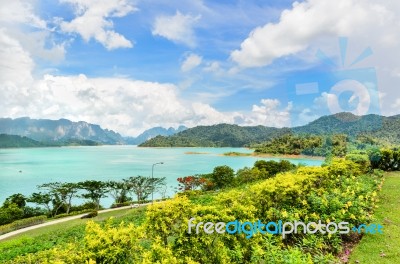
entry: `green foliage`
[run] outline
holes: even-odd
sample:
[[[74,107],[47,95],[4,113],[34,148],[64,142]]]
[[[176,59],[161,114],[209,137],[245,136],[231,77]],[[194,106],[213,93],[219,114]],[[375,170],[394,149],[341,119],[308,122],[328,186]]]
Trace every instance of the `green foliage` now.
[[[188,129],[174,135],[168,137],[158,136],[143,143],[138,146],[145,147],[220,147],[242,147],[254,143],[259,143],[261,142],[288,132],[288,130],[261,126],[247,127],[241,127],[237,125],[221,124],[210,126],[199,126],[194,128]]]
[[[296,166],[288,161],[286,160],[281,160],[278,162],[273,160],[267,161],[263,160],[259,160],[255,162],[254,167],[258,169],[262,172],[264,172],[268,175],[265,178],[274,176],[279,173],[288,171],[293,170]]]
[[[284,135],[273,139],[264,143],[260,144],[254,146],[256,153],[281,154],[286,155],[298,155],[325,156],[330,155],[342,157],[347,153],[347,136],[342,134],[322,135],[300,135],[286,134]]]
[[[45,193],[40,192],[36,193],[32,193],[28,198],[28,202],[36,203],[36,204],[45,206],[45,207],[47,210],[49,215],[51,215],[52,211],[52,209],[50,205],[50,203],[52,200],[50,193]]]
[[[70,146],[97,146],[101,145],[101,143],[91,140],[70,139],[66,140],[54,141],[49,141],[45,142],[34,140],[30,138],[23,136],[16,135],[0,134],[0,148],[22,148],[43,147],[47,147]]]
[[[44,205],[54,217],[58,213],[60,209],[65,206],[66,207],[65,212],[68,214],[70,210],[72,198],[77,194],[79,188],[84,188],[76,183],[69,183],[53,182],[44,184],[38,186],[38,188],[47,191],[44,193],[33,193],[29,199],[33,202]],[[51,201],[52,207],[49,206],[49,200]]]
[[[380,169],[384,171],[396,171],[400,170],[400,149],[395,148],[391,149],[387,148],[383,148],[379,149],[375,148],[369,150],[368,153],[369,160],[372,168],[375,169]]]
[[[81,189],[86,190],[86,193],[82,194],[81,197],[88,199],[89,199],[96,205],[96,209],[99,209],[100,205],[100,199],[106,197],[107,197],[107,183],[101,181],[91,180],[85,180],[87,181],[77,183],[78,188]]]
[[[136,195],[137,197],[137,201],[142,202],[147,199],[150,194],[156,190],[156,189],[165,184],[165,177],[161,178],[153,178],[141,176],[137,176],[135,177],[131,177],[125,180],[125,183],[127,187],[127,191],[132,193]]]
[[[48,218],[45,216],[34,216],[36,217],[27,218],[19,220],[17,220],[9,224],[3,225],[0,226],[0,235],[6,233],[19,229],[30,226],[42,223]]]
[[[14,135],[0,134],[0,148],[17,148],[26,147],[24,148],[31,147],[42,147],[45,145],[41,143],[32,139],[26,137],[22,137],[17,135]]]
[[[235,176],[234,171],[234,170],[228,166],[224,165],[225,166],[219,166],[215,167],[212,173],[208,175],[208,179],[210,180],[212,184],[214,189],[221,189],[228,186],[232,185]]]
[[[354,152],[347,154],[345,158],[347,160],[349,160],[359,165],[363,170],[363,172],[367,172],[371,167],[371,163],[369,157],[366,153],[360,152]]]
[[[286,221],[299,220],[305,222],[322,220],[322,223],[348,221],[350,226],[371,221],[376,202],[376,192],[382,183],[382,173],[363,174],[362,165],[349,160],[333,158],[329,165],[322,167],[300,167],[296,170],[279,173],[274,177],[241,187],[217,192],[213,199],[198,199],[204,195],[200,193],[190,199],[185,195],[160,203],[148,206],[144,223],[140,226],[121,224],[117,226],[111,223],[104,226],[92,223],[88,224],[83,247],[78,245],[59,249],[60,254],[55,257],[53,250],[24,258],[35,258],[41,254],[43,263],[55,259],[69,263],[65,251],[95,263],[171,263],[328,263],[335,261],[333,256],[341,250],[342,240],[346,235],[336,234],[292,234],[285,237],[270,234],[266,235],[256,234],[250,239],[246,239],[246,234],[207,234],[202,231],[198,234],[188,233],[188,220],[194,218],[192,223],[203,229],[205,222],[229,222],[237,219],[242,222],[248,221],[253,222],[259,219],[265,222],[281,220]],[[254,169],[261,170],[263,163],[258,163]],[[222,172],[230,171],[225,168]]]
[[[344,134],[350,139],[358,139],[354,142],[356,149],[365,149],[372,145],[400,144],[400,116],[387,117],[375,115],[356,116],[350,113],[339,113],[334,115],[324,116],[304,126],[296,127],[290,129],[286,128],[281,129],[261,126],[251,127],[242,127],[235,125],[222,124],[211,126],[198,126],[167,137],[162,136],[158,136],[143,143],[139,146],[148,147],[240,147],[258,144],[291,133],[295,135],[309,135],[311,145],[304,145],[303,142],[297,142],[301,145],[292,145],[289,153],[300,153],[304,150],[304,154],[311,155],[325,156],[328,153],[323,148],[314,153],[316,146],[311,144],[318,144],[323,143],[317,136],[324,136],[338,134]],[[344,156],[343,149],[343,145],[337,143],[336,148],[338,152],[334,155]],[[278,153],[288,152],[282,147],[276,146],[274,150]],[[329,141],[327,146],[332,146]]]
[[[108,181],[106,184],[107,190],[108,188],[108,193],[113,197],[116,204],[128,202],[130,199],[128,196],[128,186],[126,181]]]
[[[81,217],[81,219],[90,218],[96,217],[98,214],[98,212],[96,211],[92,211],[87,214]]]
[[[24,210],[20,208],[15,204],[11,203],[13,204],[8,204],[7,207],[1,207],[0,210],[0,225],[3,225],[8,224],[16,220],[20,219],[24,217]]]
[[[19,208],[24,208],[26,204],[26,200],[27,200],[25,196],[19,193],[15,194],[14,194],[8,197],[3,204],[3,207],[6,208],[12,204],[18,205],[16,206]]]

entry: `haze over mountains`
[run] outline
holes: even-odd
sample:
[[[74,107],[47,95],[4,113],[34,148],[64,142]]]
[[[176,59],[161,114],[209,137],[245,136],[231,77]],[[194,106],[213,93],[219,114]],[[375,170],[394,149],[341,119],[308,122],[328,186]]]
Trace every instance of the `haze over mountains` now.
[[[188,129],[182,126],[177,129],[157,127],[147,130],[137,137],[125,137],[114,131],[102,128],[98,125],[88,123],[83,121],[75,122],[65,119],[56,120],[21,118],[14,119],[6,118],[0,118],[0,134],[13,135],[13,137],[3,135],[0,139],[0,147],[33,147],[53,145],[92,145],[107,144],[111,145],[122,144],[138,145],[145,147],[241,147],[263,142],[287,133],[324,135],[325,134],[345,134],[349,136],[356,136],[360,134],[368,135],[391,143],[400,144],[400,115],[388,117],[377,115],[356,116],[350,113],[339,113],[334,115],[324,116],[303,126],[290,128],[278,128],[262,126],[250,126],[242,127],[237,125],[221,124],[210,126],[199,126]]]
[[[113,145],[120,144],[130,144],[134,145],[139,144],[158,135],[168,136],[181,131],[187,128],[182,126],[177,129],[171,128],[167,129],[160,127],[153,128],[145,131],[137,137],[124,137],[118,133],[111,130],[101,128],[99,125],[87,123],[83,121],[75,122],[65,119],[54,120],[44,119],[31,119],[28,117],[14,119],[8,118],[0,118],[0,134],[13,135],[24,137],[23,142],[28,143],[27,138],[31,139],[37,142],[42,142],[48,145],[63,145],[64,142],[68,145],[72,142],[79,145],[81,144],[86,145],[105,144]],[[28,146],[34,146],[38,144],[30,140]],[[18,137],[6,138],[13,141],[18,141]],[[5,140],[6,136],[1,139]]]

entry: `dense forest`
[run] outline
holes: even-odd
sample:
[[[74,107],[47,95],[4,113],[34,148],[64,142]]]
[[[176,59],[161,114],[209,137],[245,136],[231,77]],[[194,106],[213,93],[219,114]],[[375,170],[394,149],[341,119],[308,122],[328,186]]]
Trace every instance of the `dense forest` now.
[[[263,142],[264,141],[284,134],[289,132],[289,129],[283,129],[260,126],[256,126],[242,127],[237,125],[221,124],[210,126],[198,126],[181,132],[169,137],[159,136],[149,140],[138,146],[147,147],[242,147],[250,144]]]
[[[32,139],[15,135],[12,135],[0,134],[0,148],[8,148],[27,147],[41,147],[45,146],[42,143]]]

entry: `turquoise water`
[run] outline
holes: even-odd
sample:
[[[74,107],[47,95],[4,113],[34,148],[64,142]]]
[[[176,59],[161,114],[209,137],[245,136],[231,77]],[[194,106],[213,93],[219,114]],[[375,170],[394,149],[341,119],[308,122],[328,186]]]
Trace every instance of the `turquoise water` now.
[[[211,172],[215,166],[227,165],[236,170],[248,166],[252,166],[256,160],[262,159],[267,160],[280,160],[278,158],[236,157],[222,156],[223,153],[232,151],[248,153],[252,151],[244,148],[139,148],[135,146],[98,146],[94,147],[72,147],[50,148],[4,149],[0,149],[0,204],[7,197],[15,193],[21,193],[28,196],[33,192],[37,191],[36,186],[40,184],[57,181],[64,182],[75,182],[87,180],[117,180],[138,175],[151,176],[152,164],[164,161],[164,165],[156,165],[154,169],[154,177],[166,177],[168,186],[168,194],[172,195],[177,184],[178,177]],[[297,159],[286,159],[296,164],[300,162],[309,165],[321,165],[321,160]],[[112,202],[112,198],[103,198],[102,205],[109,206]],[[200,152],[206,154],[186,154],[186,152]],[[154,194],[155,199],[160,194]]]

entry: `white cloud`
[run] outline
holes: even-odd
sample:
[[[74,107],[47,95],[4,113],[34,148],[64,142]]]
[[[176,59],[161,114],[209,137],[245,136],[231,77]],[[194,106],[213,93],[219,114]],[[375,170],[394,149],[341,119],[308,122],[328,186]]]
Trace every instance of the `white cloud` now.
[[[157,17],[154,23],[152,34],[161,36],[166,38],[174,42],[178,43],[182,43],[192,47],[196,45],[195,36],[193,28],[195,24],[201,17],[200,15],[198,16],[185,15],[177,11],[174,16],[161,16]]]
[[[12,60],[11,64],[15,63],[19,60],[22,64],[19,66],[8,66],[8,68],[12,67],[15,69],[19,67],[24,71],[26,63],[21,61],[21,52],[24,53],[24,58],[29,58],[30,62],[29,70],[24,73],[29,75],[34,65],[33,59],[37,58],[54,62],[59,62],[64,59],[65,51],[65,42],[57,42],[53,40],[52,30],[48,28],[47,22],[35,14],[35,8],[31,4],[32,1],[21,1],[18,0],[5,3],[0,2],[0,28],[2,37],[2,43],[0,46],[3,52],[8,49],[12,41],[14,47],[20,46],[20,50],[16,53],[14,59],[12,54],[2,54],[10,59],[6,60],[2,60],[5,64],[8,60]],[[3,41],[7,39],[7,43]],[[3,70],[4,72],[8,70]]]
[[[129,48],[133,47],[133,43],[120,34],[113,30],[113,22],[110,18],[123,17],[136,10],[136,8],[127,0],[110,0],[106,1],[76,0],[61,0],[61,2],[70,4],[74,6],[76,13],[76,17],[69,22],[63,21],[59,24],[62,30],[67,33],[77,33],[86,41],[94,39],[100,43],[109,50],[120,48]]]
[[[0,84],[7,85],[11,83],[15,83],[15,85],[23,85],[32,81],[31,71],[33,70],[34,64],[33,60],[31,58],[29,53],[25,51],[19,41],[11,37],[4,28],[0,28]]]
[[[393,104],[390,106],[395,109],[396,109],[396,110],[400,108],[400,98],[397,98]]]
[[[12,1],[2,1],[0,4],[0,24],[6,24],[11,25],[17,23],[21,23],[26,24],[33,27],[41,29],[46,29],[46,22],[39,17],[34,14],[34,10],[33,6],[28,1],[14,0]]]
[[[338,63],[338,69],[342,70],[372,67],[376,69],[376,74],[378,87],[370,95],[380,99],[381,108],[379,112],[385,115],[393,114],[391,107],[400,95],[397,88],[400,81],[400,75],[398,74],[400,55],[398,48],[400,44],[400,1],[389,1],[379,2],[371,0],[340,0],[336,1],[322,0],[307,0],[294,3],[292,7],[282,12],[279,19],[276,23],[269,23],[254,29],[241,44],[240,48],[232,51],[230,57],[237,65],[238,69],[250,67],[259,67],[269,65],[279,58],[295,55],[297,59],[302,59],[308,65],[322,62],[315,57],[317,49],[321,50]],[[340,50],[338,46],[338,37],[348,37],[348,47],[343,69],[340,60]],[[354,65],[350,65],[367,47],[371,47],[373,55]],[[384,97],[379,96],[383,94],[389,95]],[[282,67],[277,65],[278,70]]]
[[[297,124],[295,125],[302,125],[307,124],[317,119],[317,118],[321,116],[317,114],[316,115],[316,111],[314,111],[309,108],[304,108],[300,113],[298,117],[298,120],[295,120],[298,122],[292,122]]]
[[[261,105],[253,105],[252,110],[250,114],[245,116],[242,116],[243,120],[241,123],[244,125],[262,125],[272,127],[286,127],[290,126],[291,122],[290,117],[290,111],[292,108],[292,104],[290,101],[284,109],[280,108],[281,102],[277,99],[261,99]]]
[[[202,63],[202,57],[196,54],[191,53],[186,57],[181,66],[181,70],[182,72],[186,72],[190,71],[198,66]]]
[[[203,70],[206,72],[211,72],[217,75],[220,75],[224,73],[224,71],[221,67],[220,63],[216,61],[212,61],[214,62],[209,62],[205,68],[204,66]]]
[[[236,50],[231,53],[231,58],[242,67],[255,67],[271,64],[274,59],[297,53],[304,50],[321,38],[325,36],[342,36],[357,35],[361,32],[368,33],[371,28],[375,28],[377,24],[391,22],[388,17],[391,13],[386,7],[377,4],[373,1],[367,0],[358,1],[354,0],[340,0],[336,1],[322,0],[309,0],[301,3],[295,2],[292,9],[283,11],[281,15],[278,23],[269,23],[261,27],[258,27],[251,32],[247,39],[242,42],[240,49]]]

